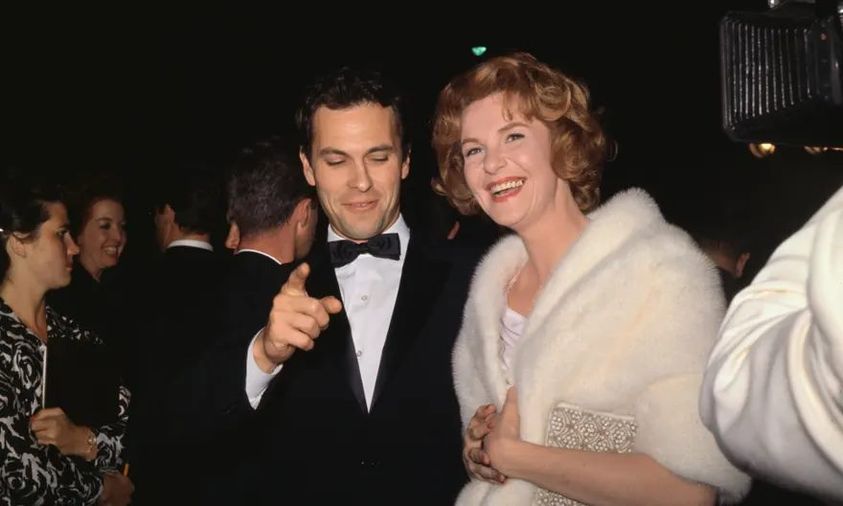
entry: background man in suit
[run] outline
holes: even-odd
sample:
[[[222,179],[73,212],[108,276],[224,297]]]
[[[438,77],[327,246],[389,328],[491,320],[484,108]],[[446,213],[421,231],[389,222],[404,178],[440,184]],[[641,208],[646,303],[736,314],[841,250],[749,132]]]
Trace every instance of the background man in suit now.
[[[305,179],[298,160],[290,159],[276,140],[259,142],[243,151],[231,170],[226,189],[229,229],[226,246],[234,252],[222,293],[224,309],[221,313],[225,321],[225,335],[251,337],[264,326],[274,297],[291,272],[294,261],[302,258],[308,254],[312,246],[318,217],[314,192]]]
[[[270,419],[262,439],[266,451],[261,494],[267,503],[312,504],[451,504],[466,478],[460,459],[461,425],[451,377],[451,351],[460,322],[471,269],[432,255],[402,218],[399,202],[400,183],[410,172],[410,146],[405,137],[399,96],[376,74],[343,69],[312,84],[296,120],[303,137],[300,156],[308,183],[314,186],[329,223],[327,242],[317,242],[306,264],[296,268],[275,299],[266,327],[256,336],[248,350],[245,387],[250,403]]]
[[[154,215],[157,244],[164,254],[154,269],[149,288],[150,297],[155,304],[154,313],[147,318],[156,321],[157,332],[145,338],[144,349],[153,355],[152,360],[156,363],[154,376],[159,379],[184,367],[184,361],[193,360],[210,344],[209,339],[214,335],[213,328],[208,321],[207,308],[216,302],[218,287],[224,275],[224,265],[211,244],[211,233],[220,226],[223,217],[222,188],[221,181],[210,169],[196,166],[186,166],[174,171],[174,176],[161,188],[155,207]],[[164,374],[161,369],[162,361],[173,367]]]
[[[138,494],[132,498],[136,505],[189,504],[190,489],[203,480],[196,447],[176,441],[166,441],[157,423],[151,421],[152,412],[157,411],[162,398],[167,395],[173,381],[211,347],[219,326],[218,314],[207,309],[219,306],[219,289],[224,273],[224,264],[211,245],[211,234],[222,222],[221,180],[209,169],[198,166],[181,166],[174,169],[156,197],[154,216],[157,243],[163,254],[140,290],[135,293],[135,340],[138,380],[133,396],[133,409],[130,425],[131,443],[129,457],[132,475]]]
[[[207,308],[208,312],[216,312],[220,318],[220,326],[214,333],[232,341],[231,346],[237,347],[237,340],[249,341],[266,323],[273,299],[293,268],[294,262],[307,254],[312,246],[318,215],[314,192],[304,178],[300,163],[287,155],[276,139],[259,142],[241,152],[230,171],[226,187],[227,215],[229,231],[225,246],[234,251],[221,287],[219,309]],[[250,467],[241,467],[254,441],[255,417],[245,417],[222,430],[217,431],[208,439],[196,441],[194,448],[205,449],[183,465],[201,469],[202,480],[189,495],[192,504],[237,504],[242,502],[238,489],[231,486],[241,476],[249,474]],[[236,352],[241,361],[243,352]],[[179,440],[192,438],[174,437]]]

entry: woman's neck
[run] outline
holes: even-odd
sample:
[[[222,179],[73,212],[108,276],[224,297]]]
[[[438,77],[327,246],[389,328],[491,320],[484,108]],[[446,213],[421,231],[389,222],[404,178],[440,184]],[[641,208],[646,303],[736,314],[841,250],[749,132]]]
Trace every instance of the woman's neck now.
[[[3,300],[14,312],[24,325],[45,343],[47,339],[47,329],[45,291],[26,286],[21,283],[16,283],[13,278],[7,277],[0,286],[0,296]]]
[[[590,221],[581,211],[571,198],[567,203],[558,206],[530,227],[519,234],[525,245],[528,257],[524,269],[528,271],[521,273],[533,275],[540,286],[545,284],[562,258],[582,233]]]
[[[98,269],[88,257],[84,257],[80,255],[78,258],[80,264],[89,274],[96,282],[100,282],[100,278],[103,271],[102,269]]]
[[[517,233],[524,243],[527,253],[527,261],[517,275],[509,292],[508,301],[511,308],[524,315],[529,314],[540,291],[546,283],[561,260],[585,229],[589,222],[588,218],[581,212],[571,198],[570,204],[562,203],[546,213],[540,219]]]

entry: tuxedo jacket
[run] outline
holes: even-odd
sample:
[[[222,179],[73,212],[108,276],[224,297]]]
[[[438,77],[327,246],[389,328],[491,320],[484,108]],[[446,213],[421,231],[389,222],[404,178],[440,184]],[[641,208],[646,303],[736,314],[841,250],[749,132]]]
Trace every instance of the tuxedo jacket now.
[[[229,263],[228,270],[222,285],[220,301],[223,305],[220,312],[223,323],[222,336],[249,340],[262,328],[266,325],[269,313],[274,298],[288,278],[294,263],[280,264],[265,255],[245,250],[233,256]]]
[[[461,460],[462,439],[459,409],[452,382],[451,353],[460,324],[471,271],[469,258],[460,261],[437,254],[411,237],[383,351],[370,409],[366,402],[349,324],[345,311],[333,316],[311,351],[297,353],[286,363],[265,394],[259,409],[265,422],[262,460],[268,477],[261,498],[264,504],[407,504],[452,504],[466,477]],[[324,244],[310,257],[311,271],[305,288],[313,297],[340,296],[339,286]]]
[[[173,437],[201,439],[209,445],[218,444],[224,435],[248,423],[251,430],[237,439],[246,451],[218,494],[216,503],[269,504],[452,504],[467,479],[461,460],[462,437],[459,410],[452,382],[451,351],[462,320],[462,313],[474,264],[479,255],[469,251],[457,253],[448,249],[432,249],[411,238],[383,352],[371,408],[367,408],[346,312],[334,315],[311,351],[296,351],[269,385],[256,411],[251,408],[245,393],[246,359],[253,333],[221,341],[174,390],[174,409],[181,410],[181,415],[170,418]],[[307,261],[312,268],[305,287],[314,298],[341,294],[325,243],[316,245]]]
[[[222,320],[220,332],[222,350],[235,358],[233,368],[224,367],[220,370],[239,375],[240,366],[245,363],[247,353],[239,349],[244,343],[250,343],[257,332],[266,325],[273,300],[288,277],[294,264],[279,264],[269,257],[255,252],[245,251],[234,255],[229,263],[228,270],[221,288],[219,313]],[[252,474],[252,449],[259,441],[255,428],[258,418],[251,413],[250,406],[243,410],[248,415],[233,420],[231,424],[216,429],[195,446],[207,449],[203,454],[201,466],[204,479],[194,492],[195,504],[208,505],[246,504],[238,485]],[[234,396],[243,396],[244,386],[238,382],[234,386]],[[210,396],[217,395],[211,391]]]
[[[186,246],[177,246],[166,250],[160,262],[155,266],[146,290],[149,297],[154,303],[152,314],[147,311],[146,322],[139,325],[151,327],[147,336],[139,336],[143,343],[147,365],[155,364],[154,368],[145,367],[148,378],[169,380],[183,369],[186,363],[197,359],[214,340],[220,321],[220,287],[227,269],[220,256],[213,252],[199,248]]]
[[[167,249],[153,270],[143,290],[136,293],[152,302],[143,305],[145,314],[136,315],[135,341],[138,375],[137,387],[133,395],[134,408],[130,422],[130,451],[131,475],[136,487],[132,504],[145,505],[194,504],[194,492],[204,481],[204,447],[188,441],[168,439],[165,428],[158,422],[158,418],[178,416],[176,412],[166,407],[175,381],[188,370],[214,343],[221,325],[220,288],[226,269],[222,260],[216,253],[199,248],[180,246]]]

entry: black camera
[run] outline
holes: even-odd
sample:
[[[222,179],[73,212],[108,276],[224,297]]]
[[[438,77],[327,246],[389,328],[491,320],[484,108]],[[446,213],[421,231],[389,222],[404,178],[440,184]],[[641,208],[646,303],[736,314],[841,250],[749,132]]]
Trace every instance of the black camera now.
[[[764,12],[729,12],[720,22],[721,73],[723,107],[723,126],[728,136],[736,142],[786,144],[808,146],[843,146],[843,0],[818,0],[814,3],[770,0],[771,8]]]

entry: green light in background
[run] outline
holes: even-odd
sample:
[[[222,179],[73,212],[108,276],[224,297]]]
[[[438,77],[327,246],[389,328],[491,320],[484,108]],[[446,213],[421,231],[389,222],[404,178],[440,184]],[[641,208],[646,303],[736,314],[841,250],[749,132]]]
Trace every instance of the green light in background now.
[[[483,46],[476,46],[471,48],[472,53],[477,57],[481,56],[487,51],[487,47]]]

